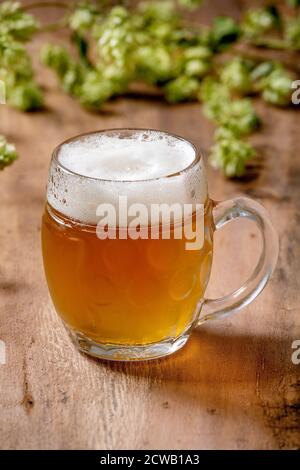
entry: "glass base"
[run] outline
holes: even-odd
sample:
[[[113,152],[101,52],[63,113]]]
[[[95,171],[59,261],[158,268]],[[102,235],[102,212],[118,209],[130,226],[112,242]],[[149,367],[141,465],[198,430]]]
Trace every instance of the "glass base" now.
[[[154,343],[143,345],[139,345],[105,344],[98,343],[78,332],[70,329],[66,327],[74,345],[82,352],[94,357],[107,360],[116,361],[140,361],[158,359],[174,353],[183,347],[186,343],[190,335],[186,332],[179,337],[162,341],[158,343]]]

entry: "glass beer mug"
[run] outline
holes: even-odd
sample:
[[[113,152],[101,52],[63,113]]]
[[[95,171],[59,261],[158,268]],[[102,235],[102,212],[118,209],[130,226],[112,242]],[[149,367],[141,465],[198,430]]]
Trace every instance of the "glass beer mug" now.
[[[219,318],[238,311],[253,301],[265,286],[275,266],[278,254],[278,237],[263,206],[250,199],[241,197],[221,203],[212,201],[208,195],[203,159],[193,144],[182,138],[160,131],[136,129],[115,129],[87,134],[68,140],[55,149],[51,162],[47,191],[47,200],[42,225],[42,244],[44,264],[47,281],[54,306],[78,349],[96,357],[114,360],[145,360],[169,355],[185,345],[194,327],[208,320]],[[205,292],[210,276],[213,253],[213,236],[215,231],[237,218],[254,220],[260,231],[263,244],[259,261],[249,279],[237,291],[218,299],[206,299]]]

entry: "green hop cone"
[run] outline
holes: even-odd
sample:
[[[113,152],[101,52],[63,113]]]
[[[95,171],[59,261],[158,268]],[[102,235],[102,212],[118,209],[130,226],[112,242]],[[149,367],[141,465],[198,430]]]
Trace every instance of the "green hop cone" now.
[[[255,39],[263,34],[268,32],[274,28],[278,26],[278,13],[276,8],[272,7],[268,7],[264,8],[250,9],[246,12],[241,25],[242,31],[245,37],[251,39]]]
[[[179,5],[187,9],[193,10],[197,8],[202,4],[203,0],[177,0]]]
[[[14,86],[18,81],[23,80],[28,80],[32,79],[33,75],[33,71],[30,58],[24,46],[13,39],[9,37],[5,36],[0,37],[0,68],[3,74],[6,76],[5,80],[8,88]]]
[[[230,92],[228,88],[223,84],[210,77],[208,77],[202,82],[200,96],[201,100],[205,103],[216,101],[226,101],[230,99]]]
[[[59,77],[63,77],[69,69],[72,62],[72,58],[66,49],[60,46],[56,46],[51,44],[46,44],[43,48],[41,52],[41,58],[43,63],[49,67],[56,71]]]
[[[250,134],[252,132],[259,126],[260,122],[255,110],[252,105],[251,101],[247,99],[242,99],[238,100],[234,100],[230,101],[219,116],[218,123],[222,126],[226,127],[238,136]]]
[[[90,30],[93,26],[99,14],[98,10],[93,4],[87,3],[82,5],[81,5],[73,12],[69,18],[69,25],[72,30],[79,33],[83,33]]]
[[[156,21],[148,26],[147,30],[149,35],[148,37],[148,41],[146,42],[149,42],[149,37],[152,37],[159,40],[164,43],[170,41],[173,35],[174,29],[172,24],[160,21]]]
[[[201,99],[204,105],[204,114],[218,125],[225,127],[232,131],[237,136],[249,134],[259,126],[259,119],[249,99],[232,100],[231,94],[227,86],[209,77],[204,80],[202,84],[199,98]]]
[[[211,59],[212,55],[212,53],[211,49],[205,46],[199,45],[195,46],[189,47],[184,51],[184,58],[187,60],[192,60],[196,59],[201,60],[207,60]]]
[[[97,50],[100,60],[103,65],[114,64],[124,64],[124,62],[132,60],[131,59],[132,52],[136,49],[136,32],[131,22],[131,18],[127,10],[122,7],[114,7],[110,12],[107,18],[101,23],[93,28],[93,34],[97,42]]]
[[[183,75],[169,82],[164,88],[166,98],[168,102],[173,103],[187,101],[192,101],[196,99],[199,92],[200,84],[198,80],[192,77],[188,77]]]
[[[35,18],[31,15],[23,11],[20,2],[4,1],[0,6],[0,35],[10,35],[13,39],[21,41],[28,41],[32,37],[33,33],[37,31],[39,25]]]
[[[179,16],[175,8],[174,2],[169,0],[165,0],[163,1],[144,1],[139,3],[138,8],[138,12],[142,15],[145,22],[149,23],[158,21],[168,23],[177,23]]]
[[[135,54],[135,59],[138,77],[148,82],[153,84],[167,81],[176,76],[176,61],[174,61],[172,56],[166,47],[162,46],[143,46],[138,48]]]
[[[250,93],[252,89],[252,85],[251,72],[253,65],[252,61],[246,60],[242,58],[238,57],[231,61],[226,64],[223,68],[220,75],[222,82],[231,90],[242,94],[246,94]]]
[[[227,129],[221,129],[216,132],[215,143],[211,149],[210,160],[212,166],[217,169],[222,171],[226,177],[230,178],[242,176],[246,170],[246,163],[255,156],[255,150],[250,144],[240,139]]]
[[[43,104],[43,95],[39,86],[35,83],[31,81],[28,82],[20,83],[8,91],[8,103],[12,106],[22,111],[32,111],[37,110],[42,108]]]
[[[197,59],[194,59],[187,61],[185,65],[184,70],[185,75],[192,77],[195,77],[200,79],[206,76],[210,71],[212,67],[212,66],[211,62]]]
[[[101,73],[103,80],[110,82],[114,95],[119,95],[126,92],[128,88],[129,82],[133,79],[135,70],[132,66],[133,62],[130,64],[120,63],[108,65],[103,67],[99,67],[99,72]]]
[[[77,93],[80,101],[83,105],[90,108],[99,109],[105,102],[109,100],[114,93],[113,85],[109,80],[104,80],[102,76],[96,71],[90,71],[85,75],[84,80],[82,84],[78,89]]]
[[[63,90],[70,94],[72,94],[76,95],[78,87],[82,84],[84,77],[84,68],[78,63],[73,63],[69,68],[61,79],[61,83]]]
[[[39,109],[43,106],[43,98],[42,91],[34,81],[34,74],[30,57],[25,47],[16,39],[18,35],[11,35],[7,33],[13,28],[9,27],[4,35],[0,33],[0,79],[4,81],[6,89],[7,102],[12,106],[23,111],[29,111]],[[3,19],[3,23],[0,24],[0,31],[4,23],[6,24],[8,20],[13,21],[12,18],[18,23],[19,19],[19,11],[17,5],[11,4],[9,10],[7,1],[0,6],[0,15]]]
[[[207,47],[199,45],[199,46],[188,47],[184,52],[184,58],[185,62],[184,69],[184,74],[191,77],[195,77],[200,79],[207,75],[210,71],[212,67],[211,56],[212,58],[212,51]]]
[[[218,124],[222,117],[224,108],[226,108],[230,103],[230,91],[225,85],[218,82],[210,77],[208,77],[202,82],[199,95],[200,100],[203,102],[204,106],[203,110],[205,115],[210,119]]]
[[[294,50],[300,50],[300,15],[298,15],[298,16],[287,21],[286,25],[285,26],[285,34],[284,32],[285,39],[290,48]]]
[[[262,96],[265,101],[271,104],[278,106],[286,106],[291,103],[292,87],[293,81],[289,74],[282,69],[276,69],[274,71],[261,81],[260,87],[262,91]]]
[[[128,10],[125,7],[121,6],[116,6],[112,8],[109,13],[109,18],[113,24],[119,24],[125,21],[129,18],[130,15]]]
[[[0,62],[3,67],[15,67],[16,63],[24,60],[24,56],[26,56],[26,50],[24,46],[10,37],[6,35],[0,35]]]
[[[15,146],[13,144],[9,144],[4,137],[0,135],[0,170],[2,170],[7,166],[11,165],[18,157]]]
[[[54,70],[58,76],[63,89],[68,93],[76,95],[78,86],[82,83],[86,68],[85,64],[80,62],[76,62],[65,48],[58,46],[48,44],[43,47],[41,54],[41,58],[43,63]]]

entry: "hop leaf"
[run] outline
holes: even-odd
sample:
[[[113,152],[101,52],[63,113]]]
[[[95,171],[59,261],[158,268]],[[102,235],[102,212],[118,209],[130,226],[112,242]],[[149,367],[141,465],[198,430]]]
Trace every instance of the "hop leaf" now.
[[[234,19],[230,17],[222,16],[223,17],[218,17],[214,20],[212,28],[210,32],[210,41],[211,47],[215,50],[221,50],[230,44],[238,39],[240,35],[240,29]]]
[[[269,76],[274,69],[278,68],[278,64],[272,61],[266,61],[261,63],[254,68],[251,73],[251,79],[254,85],[254,87],[259,88],[259,83],[261,83],[261,80]]]
[[[0,135],[0,170],[2,170],[7,166],[11,165],[18,157],[15,146],[12,144],[8,143],[4,137]]]

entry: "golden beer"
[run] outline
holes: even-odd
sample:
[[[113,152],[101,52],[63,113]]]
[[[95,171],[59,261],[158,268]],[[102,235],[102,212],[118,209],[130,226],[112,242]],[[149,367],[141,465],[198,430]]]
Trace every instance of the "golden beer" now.
[[[212,219],[209,206],[204,220],[205,232],[203,247],[199,250],[187,250],[185,246],[186,239],[175,239],[171,231],[170,239],[112,239],[100,240],[96,234],[96,226],[85,226],[69,219],[56,211],[48,205],[43,216],[42,237],[45,270],[50,292],[57,311],[67,325],[73,330],[101,344],[145,345],[180,336],[193,322],[198,302],[203,296],[209,277],[212,259]]]
[[[278,253],[278,237],[263,207],[249,199],[241,197],[220,203],[213,202],[209,197],[203,159],[193,144],[180,137],[159,131],[139,129],[112,129],[81,135],[63,143],[53,153],[49,173],[46,204],[42,222],[42,243],[45,272],[51,296],[55,307],[78,350],[100,358],[114,360],[141,360],[158,358],[173,353],[185,345],[194,327],[208,320],[226,316],[248,305],[264,288],[275,266]],[[205,292],[211,271],[214,231],[237,218],[245,218],[256,223],[262,237],[262,251],[257,265],[248,280],[236,291],[219,299],[206,299]]]
[[[47,202],[42,223],[42,245],[45,271],[50,293],[57,312],[62,319],[73,341],[79,349],[97,356],[112,359],[145,359],[170,354],[186,342],[192,325],[198,318],[211,268],[213,223],[211,203],[207,196],[206,180],[201,159],[193,145],[181,138],[160,131],[123,129],[98,132],[77,137],[60,145],[54,152],[50,168],[47,192]],[[135,222],[137,231],[133,233],[131,225]],[[112,211],[112,220],[106,217]],[[137,223],[137,213],[141,217]]]

